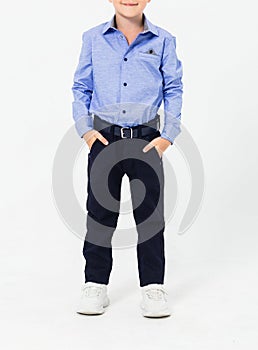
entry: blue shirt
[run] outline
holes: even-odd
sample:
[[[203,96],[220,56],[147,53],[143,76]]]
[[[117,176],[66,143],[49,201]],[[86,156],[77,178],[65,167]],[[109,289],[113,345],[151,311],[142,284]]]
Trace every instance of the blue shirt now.
[[[129,45],[125,36],[115,25],[115,14],[110,20],[89,29],[82,34],[82,45],[78,65],[75,72],[72,89],[74,99],[72,106],[76,130],[81,137],[88,131],[93,128],[93,122],[94,114],[109,122],[125,127],[146,123],[155,117],[164,98],[164,124],[160,136],[173,143],[176,137],[181,131],[180,126],[183,88],[182,77],[182,64],[176,53],[176,38],[166,30],[151,23],[143,12],[144,30],[137,36],[133,42]]]

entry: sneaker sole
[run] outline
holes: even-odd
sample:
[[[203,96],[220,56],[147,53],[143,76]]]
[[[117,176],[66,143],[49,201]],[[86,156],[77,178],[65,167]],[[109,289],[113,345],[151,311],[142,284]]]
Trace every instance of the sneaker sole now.
[[[89,310],[91,309],[85,310],[81,310],[75,311],[79,314],[88,315],[99,315],[104,313],[105,311],[105,309],[108,305],[109,307],[110,302],[109,299],[104,303],[102,308],[97,310],[95,309]]]
[[[149,312],[143,307],[141,307],[142,313],[142,314],[144,317],[153,318],[160,318],[167,317],[171,316],[171,312],[170,311],[166,309],[167,310],[162,310],[159,312]]]

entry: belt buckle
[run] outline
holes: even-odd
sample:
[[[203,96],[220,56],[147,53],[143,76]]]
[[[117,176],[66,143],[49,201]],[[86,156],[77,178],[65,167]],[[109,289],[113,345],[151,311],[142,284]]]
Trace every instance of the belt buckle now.
[[[131,130],[130,134],[130,138],[132,138],[133,132],[132,128],[128,127],[122,127],[120,130],[121,134],[121,138],[126,138],[128,137],[124,136],[124,132],[123,129],[130,129]]]

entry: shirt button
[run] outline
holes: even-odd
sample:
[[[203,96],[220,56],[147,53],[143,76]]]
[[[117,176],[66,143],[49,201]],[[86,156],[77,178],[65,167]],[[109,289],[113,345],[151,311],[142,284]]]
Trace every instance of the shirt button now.
[[[122,85],[127,86],[127,83],[126,82]]]
[[[124,57],[124,61],[127,61],[129,59],[125,58]]]
[[[126,110],[121,111],[124,113],[126,113]]]

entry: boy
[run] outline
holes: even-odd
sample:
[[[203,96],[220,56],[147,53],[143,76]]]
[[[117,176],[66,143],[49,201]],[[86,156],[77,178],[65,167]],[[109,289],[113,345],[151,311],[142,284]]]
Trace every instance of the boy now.
[[[84,242],[83,253],[86,261],[85,270],[85,281],[79,306],[77,312],[84,314],[101,314],[109,304],[107,293],[107,287],[112,266],[112,250],[111,239],[117,224],[119,208],[121,182],[124,174],[129,177],[134,208],[133,212],[138,234],[137,255],[140,284],[142,295],[141,310],[144,317],[164,317],[170,315],[164,284],[164,228],[163,197],[164,180],[162,155],[180,132],[180,125],[182,101],[182,62],[177,58],[175,37],[165,30],[151,23],[143,12],[150,0],[108,0],[115,7],[115,13],[109,22],[102,23],[84,32],[82,38],[82,47],[78,66],[74,75],[74,83],[72,89],[74,95],[73,114],[76,129],[80,137],[84,138],[89,148],[88,158],[87,237]],[[144,199],[139,205],[140,188],[130,181],[137,178],[144,183],[146,190]],[[164,126],[162,132],[159,131],[159,116],[157,112],[164,98]],[[105,194],[105,188],[101,186],[108,176],[108,188],[112,198]],[[97,198],[93,193],[93,184],[100,189]],[[114,165],[107,176],[105,172],[110,162]],[[103,205],[106,195],[109,200],[109,206]],[[93,164],[98,167],[93,175]],[[116,200],[115,204],[111,206],[112,199]]]

